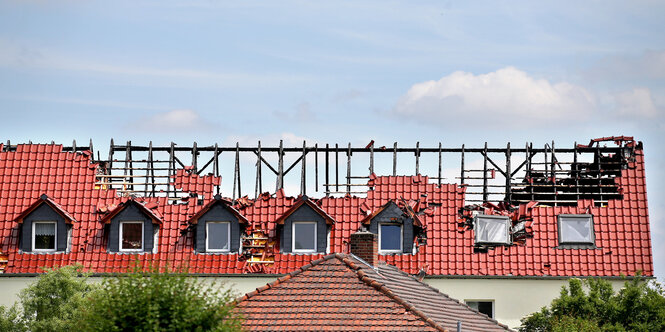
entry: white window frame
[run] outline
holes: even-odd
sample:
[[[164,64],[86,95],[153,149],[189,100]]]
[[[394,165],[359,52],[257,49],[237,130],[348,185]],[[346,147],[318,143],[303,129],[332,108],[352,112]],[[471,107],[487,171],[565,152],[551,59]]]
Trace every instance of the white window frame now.
[[[118,238],[119,245],[118,250],[122,252],[140,252],[144,251],[145,243],[145,226],[143,221],[120,221],[119,224],[119,240]],[[141,224],[141,248],[135,249],[124,249],[122,248],[123,236],[123,224]]]
[[[404,233],[403,235],[404,229],[403,224],[395,223],[379,223],[378,226],[378,238],[379,236],[378,245],[378,252],[383,254],[398,253],[402,253],[404,248],[403,244],[404,238]],[[400,249],[382,250],[381,247],[382,249],[381,243],[382,245],[382,229],[381,231],[383,225],[390,226],[399,226],[400,228]]]
[[[510,218],[506,216],[500,216],[479,214],[474,217],[474,244],[485,244],[504,245],[508,245],[511,243],[510,226]],[[483,241],[479,239],[478,224],[478,219],[499,219],[504,221],[504,224],[506,237],[504,242],[499,242]]]
[[[32,251],[37,252],[56,252],[58,247],[58,223],[55,221],[33,221],[32,224]],[[39,249],[35,248],[35,228],[36,224],[53,224],[55,225],[54,238],[54,248],[52,249]]]
[[[595,235],[593,215],[589,214],[561,214],[557,216],[557,226],[559,245],[595,245]],[[568,218],[566,217],[573,218],[588,218],[590,234],[590,238],[589,241],[564,241],[562,234],[562,219]]]
[[[492,314],[490,318],[495,319],[495,313],[496,303],[494,299],[465,299],[464,302],[466,305],[470,307],[469,302],[490,302],[492,305]],[[476,309],[473,309],[479,312],[480,314],[480,311]]]
[[[227,221],[209,221],[207,222],[206,223],[206,252],[230,252],[231,250],[231,222]],[[227,226],[227,239],[228,249],[210,249],[209,246],[209,225],[211,224],[226,224]]]
[[[291,251],[295,253],[317,253],[318,243],[317,239],[318,231],[318,223],[314,221],[293,221],[291,227]],[[314,224],[314,249],[295,249],[295,236],[296,230],[295,224]]]

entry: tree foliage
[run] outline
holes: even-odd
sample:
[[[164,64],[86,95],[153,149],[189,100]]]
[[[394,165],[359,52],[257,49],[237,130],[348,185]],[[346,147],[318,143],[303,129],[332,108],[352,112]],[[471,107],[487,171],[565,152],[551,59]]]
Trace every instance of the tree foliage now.
[[[85,296],[95,287],[87,282],[87,277],[81,273],[82,267],[77,265],[64,267],[59,269],[48,270],[33,283],[19,293],[19,303],[9,308],[0,305],[0,331],[69,331],[74,328],[75,319],[84,304]]]
[[[623,288],[616,294],[610,283],[601,279],[589,279],[582,281],[578,279],[570,279],[568,287],[563,286],[559,297],[553,300],[550,306],[542,308],[540,312],[534,313],[522,319],[522,325],[519,331],[534,331],[538,332],[551,331],[557,332],[574,331],[665,331],[665,293],[658,283],[651,281],[646,282],[638,277],[626,282]]]
[[[105,279],[99,289],[91,294],[86,308],[80,317],[79,328],[88,331],[241,331],[241,321],[232,304],[233,296],[230,290],[220,291],[216,285],[205,283],[182,272],[167,271],[163,272],[153,269],[146,273],[138,269],[133,273]]]
[[[228,289],[222,291],[213,283],[205,283],[181,271],[177,273],[173,271],[161,272],[156,269],[144,272],[138,267],[131,273],[105,278],[100,285],[89,283],[80,266],[69,266],[48,271],[38,277],[36,282],[21,291],[17,304],[8,308],[0,305],[0,331],[6,332],[75,331],[241,331],[241,318],[233,308],[233,293]]]

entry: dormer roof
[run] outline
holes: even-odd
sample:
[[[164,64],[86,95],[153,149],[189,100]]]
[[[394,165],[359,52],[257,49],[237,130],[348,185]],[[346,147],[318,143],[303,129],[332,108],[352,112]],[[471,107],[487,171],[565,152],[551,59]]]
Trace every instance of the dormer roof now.
[[[106,224],[110,223],[113,218],[119,213],[128,207],[128,206],[133,205],[139,208],[139,210],[146,214],[146,215],[152,219],[153,224],[162,224],[162,218],[158,214],[158,212],[145,206],[147,205],[134,199],[130,199],[119,204],[116,208],[112,210],[101,219],[101,222]]]
[[[404,208],[400,208],[399,205],[392,200],[389,200],[382,206],[361,220],[361,224],[365,225],[369,225],[372,219],[374,218],[389,207],[394,206],[401,210],[404,216],[408,217],[413,219],[414,226],[422,227],[422,223],[421,223],[420,219],[409,205],[405,205]]]
[[[34,201],[31,205],[18,215],[15,219],[18,223],[23,223],[23,219],[27,216],[33,211],[43,204],[47,204],[57,213],[64,218],[66,223],[72,223],[77,221],[61,206],[52,199],[45,194],[41,194],[39,198]]]
[[[323,217],[327,224],[331,225],[335,223],[335,220],[317,204],[304,194],[296,200],[293,205],[278,218],[274,221],[278,224],[283,224],[286,219],[292,214],[299,209],[304,205],[306,205],[313,209],[315,212]]]
[[[199,219],[209,211],[213,207],[220,204],[227,210],[233,214],[237,218],[240,223],[247,224],[249,223],[248,219],[244,216],[236,209],[232,206],[231,201],[224,198],[219,195],[215,195],[213,199],[210,201],[202,208],[188,221],[192,224],[197,224]]]

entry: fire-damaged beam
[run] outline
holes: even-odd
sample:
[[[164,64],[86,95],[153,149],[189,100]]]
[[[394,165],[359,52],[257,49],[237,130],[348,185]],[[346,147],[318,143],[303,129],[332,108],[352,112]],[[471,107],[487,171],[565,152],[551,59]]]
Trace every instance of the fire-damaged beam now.
[[[503,147],[491,147],[487,144],[481,147],[447,147],[440,143],[433,147],[421,146],[420,141],[411,147],[400,147],[396,141],[390,146],[379,146],[373,141],[363,146],[332,144],[318,145],[305,142],[299,147],[287,146],[282,142],[277,146],[240,146],[237,142],[234,146],[202,145],[195,142],[190,146],[141,144],[129,141],[125,144],[117,144],[111,139],[107,159],[90,159],[99,165],[98,182],[100,188],[113,188],[126,195],[165,196],[173,200],[192,195],[175,186],[174,178],[183,168],[190,174],[228,179],[226,187],[214,182],[217,194],[227,189],[234,199],[243,195],[240,187],[254,184],[254,196],[258,197],[263,191],[262,184],[266,175],[275,180],[276,190],[284,189],[286,181],[301,194],[324,195],[349,194],[363,194],[369,189],[367,180],[373,175],[397,175],[403,168],[398,169],[399,159],[415,157],[415,167],[403,175],[426,175],[436,184],[456,183],[465,188],[465,200],[470,203],[501,202],[512,204],[533,201],[554,205],[570,205],[581,199],[592,199],[598,204],[605,204],[608,200],[620,198],[621,193],[615,180],[630,163],[641,144],[628,137],[619,136],[593,140],[587,145],[574,144],[572,148],[562,148],[560,144],[555,147],[554,142],[535,148],[530,142],[518,148],[507,144]],[[89,146],[81,146],[72,141],[72,146],[62,148],[67,152],[92,154],[91,140]],[[340,169],[340,152],[346,155],[346,172]],[[3,150],[12,151],[17,148],[8,141]],[[271,171],[267,175],[262,172],[263,164]],[[290,172],[296,167],[300,167],[300,172]],[[185,163],[190,157],[191,165]]]

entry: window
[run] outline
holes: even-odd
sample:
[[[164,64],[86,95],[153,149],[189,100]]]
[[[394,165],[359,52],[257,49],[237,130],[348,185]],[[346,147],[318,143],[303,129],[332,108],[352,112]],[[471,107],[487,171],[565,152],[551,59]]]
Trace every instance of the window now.
[[[398,224],[384,224],[379,224],[379,251],[383,253],[398,253],[402,251],[402,225]]]
[[[120,251],[143,251],[143,229],[144,223],[132,221],[133,222],[120,222],[120,233],[119,239],[120,241],[119,245]]]
[[[475,238],[475,243],[500,244],[510,244],[509,229],[509,218],[505,216],[477,215],[474,222]]]
[[[470,307],[486,315],[491,318],[494,318],[494,301],[492,300],[465,300],[465,303]]]
[[[316,239],[317,235],[317,222],[293,222],[292,227],[292,247],[293,252],[317,252],[317,243]]]
[[[559,244],[594,244],[595,240],[593,229],[592,215],[558,215],[559,231]]]
[[[216,252],[214,251],[222,252],[226,252],[230,251],[230,222],[206,222],[206,251]]]
[[[32,241],[33,246],[32,249],[34,251],[56,251],[56,241],[57,227],[55,221],[46,221],[42,222],[32,222],[32,232],[33,236]]]

